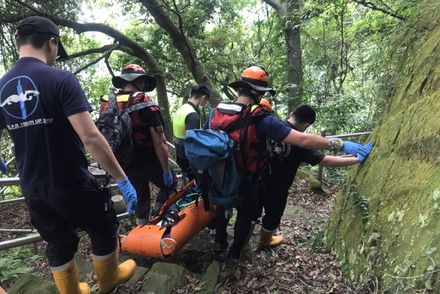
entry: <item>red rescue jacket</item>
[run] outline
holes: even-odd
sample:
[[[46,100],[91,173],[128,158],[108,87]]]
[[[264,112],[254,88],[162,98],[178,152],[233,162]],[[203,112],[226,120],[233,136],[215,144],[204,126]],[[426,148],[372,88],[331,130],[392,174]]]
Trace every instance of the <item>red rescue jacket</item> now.
[[[211,129],[217,129],[222,130],[228,133],[232,140],[236,143],[234,153],[237,165],[241,169],[251,174],[255,174],[263,171],[267,164],[268,154],[266,140],[260,140],[257,135],[256,128],[256,124],[260,119],[270,114],[258,105],[247,106],[239,103],[221,102],[214,110],[209,123]]]
[[[135,145],[148,146],[152,146],[152,141],[150,133],[149,126],[144,122],[140,116],[140,111],[135,111],[130,114],[132,125],[132,133],[133,141]],[[137,103],[144,102],[152,102],[151,98],[144,92],[135,92],[133,93],[119,92],[116,97],[119,109],[125,109],[130,106]],[[108,95],[101,96],[100,111],[101,112],[107,107],[108,103]],[[154,105],[149,107],[151,112],[159,111],[159,115],[160,113],[160,109],[158,105]],[[159,119],[163,120],[161,115]]]

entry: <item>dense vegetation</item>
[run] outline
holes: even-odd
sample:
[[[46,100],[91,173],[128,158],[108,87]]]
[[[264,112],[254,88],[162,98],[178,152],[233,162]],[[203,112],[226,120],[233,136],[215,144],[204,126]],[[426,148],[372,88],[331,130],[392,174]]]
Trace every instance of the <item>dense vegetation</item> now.
[[[208,82],[219,92],[223,99],[232,99],[234,94],[226,85],[237,78],[244,67],[253,63],[264,65],[270,73],[274,87],[279,91],[275,98],[277,113],[282,117],[286,116],[291,108],[301,102],[311,103],[320,113],[316,129],[324,127],[331,133],[370,130],[382,108],[388,83],[389,59],[396,51],[396,30],[418,12],[418,1],[380,0],[371,2],[340,0],[323,1],[319,0],[260,1],[250,0],[237,1],[227,0],[193,1],[183,0],[139,1],[37,1],[5,0],[1,6],[1,60],[4,71],[17,58],[11,36],[17,21],[24,15],[44,13],[65,28],[63,38],[72,59],[58,65],[75,71],[92,102],[96,105],[99,96],[109,91],[111,74],[108,70],[117,71],[127,62],[139,62],[164,81],[165,93],[158,89],[159,103],[166,108],[171,104],[170,113],[175,109],[182,99],[187,96],[188,86],[197,81]],[[151,7],[156,4],[160,5],[159,13]],[[83,25],[91,22],[104,25]],[[296,30],[295,34],[287,35],[291,30]],[[105,33],[85,33],[91,31],[99,31]],[[101,57],[99,62],[89,65]]]
[[[56,65],[67,68],[76,74],[93,105],[97,108],[100,96],[112,90],[110,79],[127,63],[141,63],[158,81],[158,88],[151,94],[163,109],[170,136],[170,119],[174,111],[188,95],[190,86],[198,81],[211,85],[214,93],[211,106],[220,99],[233,100],[235,93],[226,85],[238,78],[242,69],[251,64],[260,64],[268,70],[277,95],[269,98],[273,101],[278,117],[285,118],[293,107],[301,103],[309,103],[318,110],[318,119],[311,131],[317,133],[325,127],[327,135],[372,130],[378,123],[390,98],[411,69],[410,65],[423,37],[429,29],[439,8],[435,1],[399,0],[194,0],[97,0],[93,1],[55,0],[34,1],[26,0],[5,0],[0,3],[0,75],[12,66],[17,57],[13,37],[17,22],[26,15],[37,14],[49,17],[62,28],[62,38],[71,58]],[[13,156],[9,140],[1,140],[1,152],[7,159]],[[357,203],[365,203],[360,197]],[[10,176],[16,172],[12,167]],[[364,210],[363,217],[369,218]],[[11,189],[9,193],[19,193]]]

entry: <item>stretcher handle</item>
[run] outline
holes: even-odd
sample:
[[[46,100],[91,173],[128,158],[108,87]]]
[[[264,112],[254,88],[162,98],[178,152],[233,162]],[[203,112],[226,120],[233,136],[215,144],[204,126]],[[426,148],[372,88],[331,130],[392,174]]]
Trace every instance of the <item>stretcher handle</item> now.
[[[148,223],[150,224],[156,224],[166,212],[171,205],[184,196],[187,191],[195,185],[195,181],[194,179],[191,181],[180,190],[172,194],[165,202],[160,209],[158,214]]]

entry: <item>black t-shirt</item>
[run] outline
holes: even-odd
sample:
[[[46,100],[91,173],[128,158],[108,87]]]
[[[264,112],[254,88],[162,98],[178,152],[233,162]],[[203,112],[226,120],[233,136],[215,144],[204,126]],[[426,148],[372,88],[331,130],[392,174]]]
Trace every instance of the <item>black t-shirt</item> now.
[[[66,117],[86,111],[93,111],[79,83],[73,74],[49,66],[36,58],[26,57],[18,60],[14,67],[0,79],[0,129],[7,128],[14,144],[16,160],[20,176],[21,186],[25,188],[46,187],[69,187],[77,184],[90,176],[88,169],[88,164],[82,143]]]
[[[301,163],[307,163],[313,165],[319,164],[323,159],[326,155],[324,153],[318,150],[305,149],[297,146],[291,145],[290,148],[290,152],[284,157],[275,157],[271,159],[270,167],[271,172],[268,177],[268,181],[271,183],[276,183],[277,185],[281,185],[289,187],[291,186],[296,175],[298,169]],[[289,127],[295,129],[293,125],[287,121],[283,123],[285,123]]]
[[[200,125],[201,121],[199,109],[192,103],[190,102],[186,102],[194,108],[195,112],[193,112],[187,115],[185,119],[185,129],[187,130],[196,129],[200,129]]]
[[[133,126],[134,144],[135,154],[135,158],[132,164],[131,163],[131,168],[135,168],[142,167],[154,164],[160,162],[155,152],[151,136],[150,126],[156,129],[159,131],[163,126],[163,120],[160,111],[158,107],[152,108],[148,107],[140,110],[139,113],[139,117],[142,121],[144,125],[139,127]],[[138,141],[137,137],[140,138]]]

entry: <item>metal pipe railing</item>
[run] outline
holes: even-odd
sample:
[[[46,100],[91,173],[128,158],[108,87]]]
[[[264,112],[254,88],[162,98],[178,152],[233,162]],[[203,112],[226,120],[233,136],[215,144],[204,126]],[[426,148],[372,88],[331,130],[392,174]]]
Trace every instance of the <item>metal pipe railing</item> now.
[[[358,133],[345,134],[335,135],[325,136],[325,137],[330,139],[333,138],[343,138],[356,137],[360,136],[367,135],[371,134],[373,132],[360,132]]]
[[[0,244],[0,251],[10,249],[16,247],[34,243],[38,242],[43,240],[42,239],[41,237],[38,233],[27,236],[18,238],[16,238],[11,240],[1,241]],[[129,217],[131,215],[127,213],[123,213],[118,215],[117,216],[118,220],[121,220]]]
[[[0,232],[9,233],[30,233],[35,232],[35,229],[17,229],[11,228],[13,229],[0,229]]]
[[[10,177],[8,178],[0,178],[0,187],[7,186],[15,185],[19,185],[19,177]]]

